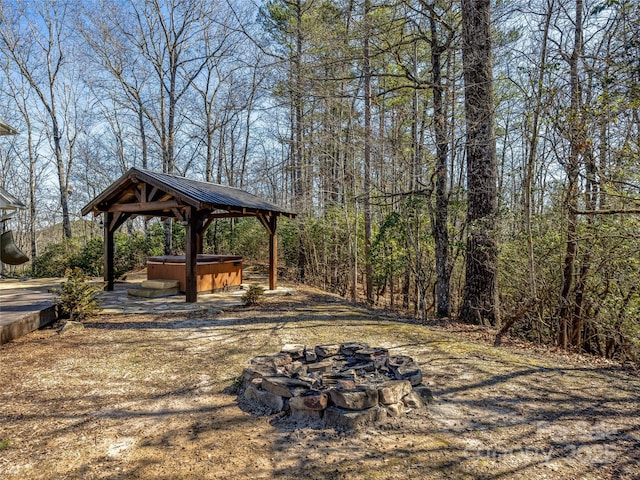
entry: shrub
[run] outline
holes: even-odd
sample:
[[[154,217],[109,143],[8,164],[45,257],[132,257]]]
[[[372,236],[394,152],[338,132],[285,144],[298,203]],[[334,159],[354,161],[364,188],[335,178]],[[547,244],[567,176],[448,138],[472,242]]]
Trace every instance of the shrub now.
[[[104,271],[103,262],[103,258],[104,240],[100,237],[95,237],[88,241],[76,255],[71,259],[72,263],[68,265],[68,268],[73,268],[77,267],[81,268],[86,275],[91,276],[102,276]]]
[[[248,306],[260,304],[264,299],[264,287],[255,284],[251,284],[247,290],[242,296],[242,300],[244,305]]]
[[[262,260],[267,257],[269,235],[263,226],[257,219],[249,218],[238,219],[235,225],[233,232],[233,237],[230,243],[230,253],[241,252],[245,258],[256,260]]]
[[[104,271],[103,260],[104,240],[100,236],[88,240],[83,246],[81,238],[66,239],[62,242],[48,245],[40,255],[33,260],[33,274],[38,277],[65,277],[67,269],[80,268],[87,276],[102,276]],[[131,234],[118,233],[114,236],[115,248],[114,268],[115,276],[118,277],[131,270],[145,266],[148,251],[152,254],[161,254],[163,237],[156,236],[148,238],[141,232],[135,232]]]
[[[149,250],[150,240],[145,237],[144,233],[140,232],[135,232],[131,234],[120,233],[114,236],[115,249],[114,266],[114,273],[116,277],[120,277],[127,272],[144,266],[146,262],[147,252]]]
[[[84,273],[79,267],[73,269],[69,269],[64,273],[68,280],[62,283],[60,288],[52,289],[52,293],[56,296],[56,303],[61,311],[61,315],[74,321],[80,321],[92,315],[96,314],[101,310],[97,296],[101,289],[100,287],[88,283],[87,278]]]
[[[293,221],[283,217],[278,226],[278,235],[281,247],[279,250],[281,256],[286,266],[297,266],[299,254],[299,248],[300,238],[299,225]]]
[[[48,245],[37,257],[33,259],[33,267],[34,275],[38,277],[60,277],[64,276],[66,269],[74,265],[74,258],[78,253],[80,249],[77,238],[66,239],[62,242]]]

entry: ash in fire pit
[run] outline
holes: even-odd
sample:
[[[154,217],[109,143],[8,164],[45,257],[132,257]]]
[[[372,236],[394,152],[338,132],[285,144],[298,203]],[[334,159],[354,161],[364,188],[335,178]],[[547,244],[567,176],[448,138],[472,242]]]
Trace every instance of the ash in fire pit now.
[[[432,398],[430,390],[422,384],[422,371],[410,356],[390,355],[386,348],[372,347],[363,343],[353,342],[340,344],[321,344],[313,348],[303,345],[285,345],[280,353],[255,357],[242,374],[242,398],[250,404],[267,413],[287,412],[296,421],[316,421],[322,419],[325,426],[338,428],[351,429],[382,421],[388,416],[395,417],[404,414],[412,409],[423,408]]]

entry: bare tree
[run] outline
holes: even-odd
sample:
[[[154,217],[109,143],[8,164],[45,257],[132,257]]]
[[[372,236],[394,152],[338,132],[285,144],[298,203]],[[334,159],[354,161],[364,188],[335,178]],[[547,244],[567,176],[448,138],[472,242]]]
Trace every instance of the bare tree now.
[[[50,122],[51,133],[50,137],[59,185],[63,232],[64,236],[68,238],[72,236],[69,211],[70,175],[73,160],[72,145],[77,135],[72,126],[65,124],[65,114],[73,112],[75,99],[66,96],[73,92],[64,71],[70,51],[67,15],[71,14],[69,3],[63,0],[40,0],[35,2],[0,3],[0,42],[2,49],[20,74],[29,84],[34,91]]]
[[[130,52],[138,66],[150,75],[142,83],[125,79],[121,72],[127,62],[113,65],[109,69],[123,85],[139,116],[141,134],[146,135],[144,115],[154,131],[162,158],[162,171],[172,174],[176,173],[176,144],[182,120],[180,106],[190,91],[194,81],[206,67],[209,53],[203,43],[215,17],[215,2],[203,2],[196,0],[146,0],[141,2],[129,0],[114,10],[110,1],[102,4],[103,12],[109,12],[113,28],[119,29],[119,39],[124,43],[125,51]],[[171,223],[167,221],[165,232],[165,252],[170,253],[172,249],[172,234]]]
[[[40,183],[43,168],[39,152],[42,138],[36,131],[29,107],[31,90],[28,83],[24,77],[13,78],[10,72],[11,63],[7,61],[4,66],[7,80],[7,92],[14,100],[16,108],[22,118],[24,129],[21,134],[24,138],[25,147],[15,150],[16,155],[26,172],[29,192],[28,205],[29,219],[28,217],[31,259],[35,259],[38,253],[37,242],[37,205],[38,201],[37,194],[37,188]]]
[[[201,116],[199,121],[200,125],[194,125],[197,129],[202,131],[200,141],[205,147],[205,161],[204,172],[205,180],[209,182],[215,180],[221,184],[221,168],[217,168],[218,176],[214,176],[214,162],[216,151],[216,133],[218,137],[218,149],[222,145],[222,131],[228,120],[227,112],[222,103],[225,90],[229,88],[234,72],[240,68],[234,65],[230,67],[225,64],[226,57],[236,53],[234,46],[238,44],[229,37],[229,32],[222,32],[218,35],[213,32],[204,34],[205,49],[208,53],[206,65],[199,80],[194,82],[193,87],[197,93],[200,112]]]
[[[534,185],[534,176],[538,159],[538,150],[541,118],[543,111],[544,82],[547,60],[547,52],[549,40],[550,27],[555,5],[555,0],[546,0],[546,10],[543,15],[542,32],[542,38],[540,44],[540,52],[537,76],[533,82],[532,89],[533,102],[531,116],[531,125],[527,141],[528,147],[528,155],[526,161],[523,190],[524,194],[523,200],[525,228],[527,235],[527,252],[529,271],[529,288],[532,301],[538,302],[538,293],[536,273],[536,264],[534,254],[534,243],[532,229],[532,216],[534,207],[532,199],[532,192]],[[542,321],[540,315],[538,319],[538,330]]]
[[[129,40],[129,32],[134,30],[132,19],[116,11],[115,15],[110,13],[114,6],[109,1],[109,5],[102,3],[93,8],[84,8],[82,17],[78,19],[77,28],[83,39],[86,61],[96,67],[95,72],[89,79],[94,95],[102,105],[109,105],[103,111],[106,117],[124,116],[121,109],[130,110],[135,118],[136,140],[128,150],[127,157],[138,158],[142,167],[146,169],[152,166],[149,160],[149,122],[152,116],[147,105],[150,101],[148,92],[151,74],[150,70]],[[112,118],[105,118],[108,123],[118,123],[113,130],[115,138],[126,133],[125,129],[120,127],[119,121]],[[125,138],[116,138],[116,156],[125,153]],[[123,158],[120,170],[130,167],[130,160]],[[130,148],[140,148],[140,155],[133,155]]]

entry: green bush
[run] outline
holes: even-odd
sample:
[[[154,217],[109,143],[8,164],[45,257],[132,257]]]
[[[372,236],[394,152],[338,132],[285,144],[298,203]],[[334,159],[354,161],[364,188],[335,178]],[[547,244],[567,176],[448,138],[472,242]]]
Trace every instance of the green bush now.
[[[67,269],[66,273],[67,281],[62,283],[60,288],[51,289],[56,298],[56,303],[60,310],[61,315],[65,318],[69,318],[74,321],[81,321],[88,317],[96,314],[101,310],[97,296],[102,289],[98,286],[88,283],[87,278],[80,268]]]
[[[165,222],[161,221],[150,222],[148,226],[148,238],[144,237],[146,241],[145,252],[150,256],[164,255],[165,235]],[[173,253],[183,252],[185,247],[185,227],[178,222],[172,222],[172,249]]]
[[[62,242],[48,245],[33,261],[33,272],[36,277],[64,277],[67,269],[80,268],[86,274],[90,276],[101,276],[103,273],[103,247],[104,243],[102,238],[98,237],[91,239],[83,245],[80,237],[62,240]]]
[[[207,230],[205,235],[203,247],[204,253],[218,253],[222,254],[229,253],[235,253],[232,249],[232,231],[231,224],[237,219],[216,219]]]
[[[281,248],[279,250],[281,256],[286,266],[296,266],[298,261],[298,255],[300,239],[299,224],[284,217],[279,219],[278,234]]]
[[[251,284],[246,292],[242,296],[241,298],[245,306],[257,305],[261,303],[264,299],[264,295],[265,289],[261,285]]]
[[[248,259],[263,261],[268,258],[269,240],[269,235],[263,226],[257,219],[251,218],[242,218],[237,221],[234,227],[230,254],[241,254]]]
[[[74,258],[80,251],[79,239],[73,238],[67,239],[59,243],[48,245],[37,257],[33,259],[33,271],[35,276],[40,277],[60,277],[64,276],[66,270],[74,265]]]
[[[80,268],[87,276],[102,276],[104,271],[104,262],[103,258],[104,246],[104,241],[102,237],[96,237],[89,240],[83,245],[81,238],[67,239],[59,243],[48,245],[40,255],[33,260],[33,272],[36,277],[64,277],[67,269]],[[117,278],[127,272],[145,266],[147,255],[161,255],[164,250],[164,235],[163,224],[158,224],[150,230],[149,239],[141,232],[134,232],[133,234],[119,233],[114,236],[115,251],[114,266],[114,272]]]
[[[102,276],[104,271],[103,260],[104,240],[100,237],[90,239],[79,252],[71,258],[71,263],[68,267],[75,268],[81,268],[86,275],[91,276]]]
[[[238,219],[218,219],[209,227],[205,235],[203,249],[207,253],[232,254],[240,254],[246,259],[263,261],[267,258],[268,246],[268,234],[260,222],[255,218],[240,218]],[[181,238],[179,245],[184,245],[184,238]]]
[[[150,239],[146,238],[143,232],[135,232],[131,235],[125,234],[118,234],[114,236],[115,251],[114,262],[114,273],[117,278],[129,271],[141,268],[146,264],[147,253],[150,249]]]

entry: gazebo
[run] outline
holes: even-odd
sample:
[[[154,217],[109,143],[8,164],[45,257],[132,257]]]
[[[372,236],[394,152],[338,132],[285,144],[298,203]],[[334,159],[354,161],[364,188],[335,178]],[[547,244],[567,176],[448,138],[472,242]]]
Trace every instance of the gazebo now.
[[[294,213],[240,189],[219,185],[133,167],[82,209],[82,216],[93,212],[95,216],[103,213],[104,237],[104,277],[106,290],[114,290],[114,232],[127,220],[138,216],[168,218],[181,222],[185,227],[186,302],[197,302],[197,287],[196,270],[198,253],[202,253],[203,235],[214,220],[218,218],[255,217],[259,220],[269,234],[269,289],[275,289],[277,285],[277,217],[282,216],[294,218]]]

